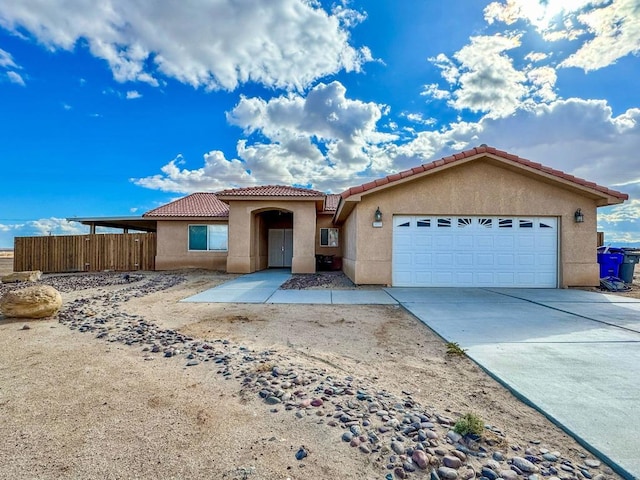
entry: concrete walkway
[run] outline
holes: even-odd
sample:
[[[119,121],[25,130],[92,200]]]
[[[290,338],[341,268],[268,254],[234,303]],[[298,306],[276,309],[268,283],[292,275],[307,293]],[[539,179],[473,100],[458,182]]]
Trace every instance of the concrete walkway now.
[[[270,269],[244,275],[233,280],[185,299],[181,302],[206,303],[259,303],[282,304],[346,304],[351,305],[396,304],[399,303],[382,289],[360,290],[282,290],[278,288],[289,279],[291,275],[289,269],[277,270]]]
[[[579,290],[515,289],[485,289],[387,288],[387,292],[423,322],[446,340],[459,343],[473,360],[527,403],[539,410],[590,450],[609,463],[625,478],[640,478],[640,355],[640,300]]]

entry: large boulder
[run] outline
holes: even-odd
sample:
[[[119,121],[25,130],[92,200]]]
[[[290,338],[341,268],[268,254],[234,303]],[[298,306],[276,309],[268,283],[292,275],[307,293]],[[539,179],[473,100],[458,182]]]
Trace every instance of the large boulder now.
[[[1,283],[6,283],[29,282],[35,282],[39,280],[42,276],[42,272],[38,270],[34,271],[15,272],[11,274],[0,277]]]
[[[7,292],[0,299],[0,311],[5,317],[24,318],[43,318],[55,315],[60,309],[62,305],[62,299],[60,293],[53,287],[46,285],[37,285]]]

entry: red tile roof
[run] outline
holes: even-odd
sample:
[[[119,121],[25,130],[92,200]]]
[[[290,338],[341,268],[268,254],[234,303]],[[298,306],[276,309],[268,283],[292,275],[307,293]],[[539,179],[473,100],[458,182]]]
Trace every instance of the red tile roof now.
[[[353,195],[359,194],[380,186],[392,183],[405,178],[474,156],[485,153],[546,173],[571,182],[581,186],[587,187],[619,199],[624,200],[628,199],[628,195],[568,174],[528,160],[498,149],[484,145],[464,151],[411,169],[396,173],[380,179],[358,186],[352,187],[341,193],[341,197],[345,199]]]
[[[187,196],[149,211],[142,216],[147,217],[214,217],[227,218],[229,214],[229,206],[218,199],[214,193],[194,193]]]
[[[216,195],[220,197],[237,196],[255,196],[278,197],[324,197],[326,194],[322,192],[310,189],[289,186],[275,185],[268,185],[264,186],[260,186],[240,188],[224,190],[216,193]]]
[[[325,198],[324,207],[324,211],[336,211],[340,200],[341,196],[340,194],[328,194]]]

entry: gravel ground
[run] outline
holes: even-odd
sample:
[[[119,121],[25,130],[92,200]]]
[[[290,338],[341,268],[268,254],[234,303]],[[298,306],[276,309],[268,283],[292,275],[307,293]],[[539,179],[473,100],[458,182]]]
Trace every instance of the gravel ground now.
[[[396,306],[325,306],[206,304],[182,304],[179,300],[233,277],[201,272],[131,274],[45,275],[42,281],[63,291],[64,309],[55,320],[27,321],[0,320],[0,456],[0,478],[189,478],[256,479],[466,479],[475,477],[536,480],[545,477],[552,479],[619,478],[546,419],[517,400],[463,356],[448,355],[446,346],[414,318]],[[459,437],[451,428],[463,414],[472,412],[484,419],[482,437]],[[326,280],[305,278],[307,288],[335,288],[338,276],[321,275]],[[2,284],[0,292],[19,287]]]

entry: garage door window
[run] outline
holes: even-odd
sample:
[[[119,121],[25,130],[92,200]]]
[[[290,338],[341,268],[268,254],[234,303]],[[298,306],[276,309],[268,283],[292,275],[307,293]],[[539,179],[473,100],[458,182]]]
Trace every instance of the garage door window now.
[[[437,226],[440,228],[447,228],[451,227],[451,219],[449,218],[441,218],[437,219]]]

